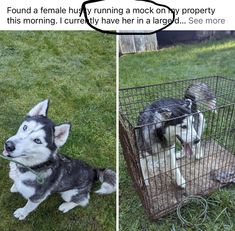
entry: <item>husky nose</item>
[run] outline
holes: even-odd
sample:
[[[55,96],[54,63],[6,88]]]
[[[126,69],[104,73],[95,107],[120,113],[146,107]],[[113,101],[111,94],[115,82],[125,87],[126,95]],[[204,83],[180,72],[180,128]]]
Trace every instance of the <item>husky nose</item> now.
[[[198,138],[194,140],[193,143],[194,144],[196,144],[200,142],[200,138],[199,140]]]
[[[11,141],[7,141],[5,144],[5,148],[7,152],[11,152],[15,150],[15,146],[13,142]]]

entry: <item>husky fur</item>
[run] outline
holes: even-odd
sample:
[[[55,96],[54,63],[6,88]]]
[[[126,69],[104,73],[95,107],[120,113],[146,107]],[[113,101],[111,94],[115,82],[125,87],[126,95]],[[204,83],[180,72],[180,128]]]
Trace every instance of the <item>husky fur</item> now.
[[[25,219],[29,213],[36,209],[50,194],[58,192],[65,202],[59,206],[59,210],[65,213],[77,206],[87,206],[90,197],[89,194],[95,181],[99,180],[102,184],[100,189],[95,192],[99,194],[108,194],[115,191],[116,183],[116,179],[115,172],[109,169],[104,169],[92,167],[81,161],[70,158],[58,153],[58,149],[65,144],[70,132],[70,123],[65,123],[60,125],[56,125],[47,117],[47,113],[49,104],[49,100],[44,100],[32,108],[29,112],[19,128],[16,134],[8,139],[5,143],[4,148],[3,155],[8,156],[21,163],[29,167],[36,172],[41,174],[45,181],[41,185],[37,180],[35,174],[30,171],[24,166],[10,162],[10,171],[9,176],[14,182],[10,190],[12,192],[19,192],[27,201],[26,205],[22,208],[17,209],[13,215],[20,220]]]
[[[197,108],[197,102],[200,100],[204,102],[209,108],[215,110],[216,100],[214,95],[207,85],[202,83],[198,83],[190,86],[185,93],[185,99],[161,99],[154,102],[147,106],[140,114],[138,119],[137,140],[138,149],[140,150],[140,162],[143,178],[147,186],[149,183],[149,179],[155,175],[156,168],[162,171],[172,171],[174,177],[178,186],[185,188],[186,186],[186,182],[179,169],[176,159],[183,157],[185,153],[191,154],[195,154],[196,159],[199,159],[203,157],[203,153],[200,140],[205,126],[205,120],[203,114]],[[176,145],[176,140],[179,140],[184,148],[183,150],[177,152],[175,147]],[[194,150],[193,152],[192,146],[194,146]]]

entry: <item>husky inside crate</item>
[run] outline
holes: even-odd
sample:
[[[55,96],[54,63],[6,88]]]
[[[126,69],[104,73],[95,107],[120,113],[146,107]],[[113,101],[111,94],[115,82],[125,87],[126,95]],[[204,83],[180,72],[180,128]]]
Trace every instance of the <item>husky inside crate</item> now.
[[[201,145],[201,139],[203,131],[205,127],[205,119],[202,112],[198,111],[198,104],[201,103],[208,109],[216,110],[216,99],[214,93],[210,90],[209,86],[204,83],[196,83],[189,86],[186,90],[184,99],[178,99],[168,98],[155,101],[146,107],[140,114],[138,120],[137,139],[137,143],[140,154],[140,163],[142,172],[146,185],[149,185],[150,178],[154,177],[157,168],[163,171],[171,170],[178,186],[185,188],[186,186],[186,182],[179,169],[176,159],[183,157],[186,154],[190,155],[194,154],[196,159],[199,159],[203,157],[203,153]],[[183,148],[180,152],[176,150],[177,139]]]

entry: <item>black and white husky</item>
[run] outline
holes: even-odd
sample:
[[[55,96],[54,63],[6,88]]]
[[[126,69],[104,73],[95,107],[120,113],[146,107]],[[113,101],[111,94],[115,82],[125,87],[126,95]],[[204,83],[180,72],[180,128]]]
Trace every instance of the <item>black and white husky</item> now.
[[[144,109],[140,114],[138,119],[137,140],[138,149],[140,150],[140,162],[142,173],[147,186],[149,183],[149,179],[155,175],[156,168],[161,170],[159,171],[172,171],[174,177],[178,186],[185,188],[186,186],[186,182],[180,171],[176,160],[186,154],[192,155],[194,153],[197,160],[203,157],[203,153],[200,141],[205,125],[205,120],[203,114],[197,108],[197,103],[200,101],[210,109],[215,110],[216,104],[216,100],[214,95],[207,85],[203,83],[197,83],[190,86],[185,93],[185,99],[163,99],[155,101]],[[179,140],[184,148],[182,151],[176,151],[176,140]],[[192,148],[194,145],[194,152]]]
[[[58,149],[65,144],[70,132],[70,124],[67,123],[59,125],[55,125],[47,116],[49,101],[45,100],[33,107],[29,112],[15,135],[11,137],[5,142],[3,155],[10,157],[19,162],[29,167],[39,174],[45,179],[41,185],[36,179],[36,175],[30,171],[24,166],[10,162],[10,171],[9,176],[14,182],[10,190],[12,192],[19,192],[27,201],[26,205],[22,208],[17,209],[13,215],[20,220],[24,219],[28,214],[37,208],[39,204],[47,198],[51,194],[55,192],[59,192],[65,202],[59,206],[59,210],[65,213],[77,206],[86,206],[89,201],[89,193],[95,181],[99,180],[102,184],[100,189],[95,192],[99,194],[108,194],[115,191],[116,183],[116,179],[115,172],[109,169],[94,168],[81,161],[69,158],[58,153]]]

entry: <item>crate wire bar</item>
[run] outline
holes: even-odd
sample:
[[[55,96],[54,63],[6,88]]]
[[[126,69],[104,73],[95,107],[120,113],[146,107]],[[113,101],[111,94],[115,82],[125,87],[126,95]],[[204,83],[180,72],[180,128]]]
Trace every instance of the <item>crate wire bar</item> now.
[[[124,157],[128,171],[132,178],[136,190],[147,213],[151,219],[158,219],[168,214],[176,209],[178,204],[187,196],[198,195],[206,195],[225,185],[229,182],[229,178],[234,178],[235,174],[235,147],[234,143],[235,137],[235,112],[234,108],[235,100],[235,96],[234,92],[235,86],[235,81],[226,77],[216,76],[207,77],[184,80],[161,84],[120,89],[119,96],[119,135]],[[146,168],[149,172],[146,180],[141,167],[141,151],[138,146],[137,137],[138,131],[143,128],[137,124],[139,114],[143,111],[146,106],[157,100],[167,98],[184,99],[185,90],[191,85],[197,83],[204,83],[208,85],[216,97],[216,113],[209,109],[203,104],[203,100],[197,102],[198,108],[203,114],[205,121],[205,127],[201,139],[201,149],[203,154],[200,159],[195,159],[194,155],[182,157],[176,160],[181,173],[186,181],[186,187],[184,188],[178,186],[172,173],[175,169],[170,166],[165,156],[163,160],[159,160],[159,166],[152,164],[151,169]],[[227,173],[228,177],[223,182],[215,179],[215,175],[219,176]],[[155,153],[148,158],[157,157],[159,153]]]

